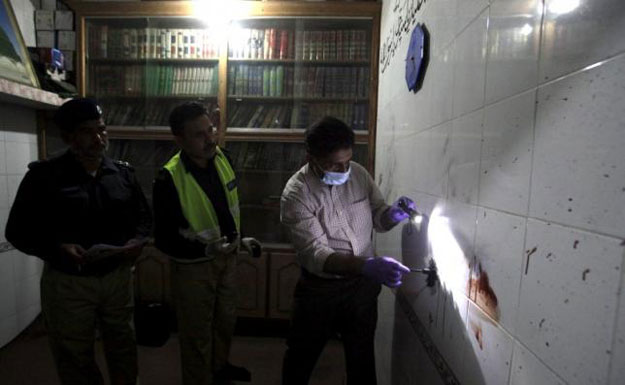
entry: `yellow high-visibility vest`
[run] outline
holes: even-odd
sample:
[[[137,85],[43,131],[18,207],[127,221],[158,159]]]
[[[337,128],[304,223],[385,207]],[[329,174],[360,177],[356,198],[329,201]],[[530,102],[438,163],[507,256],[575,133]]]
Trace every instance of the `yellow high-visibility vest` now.
[[[221,236],[218,219],[212,203],[204,191],[199,185],[191,173],[187,172],[178,152],[163,167],[170,172],[180,200],[183,214],[188,222],[193,233],[201,239],[209,242]],[[218,175],[224,189],[230,212],[235,222],[237,232],[240,233],[240,219],[238,190],[234,172],[226,157],[217,146],[214,162]]]

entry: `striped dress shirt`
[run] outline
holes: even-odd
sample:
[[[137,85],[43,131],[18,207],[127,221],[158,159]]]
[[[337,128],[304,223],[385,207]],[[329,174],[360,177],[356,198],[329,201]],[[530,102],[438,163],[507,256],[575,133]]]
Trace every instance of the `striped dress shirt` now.
[[[334,253],[349,254],[363,258],[374,256],[373,237],[373,230],[380,232],[389,231],[384,227],[382,217],[389,207],[385,202],[379,189],[366,169],[357,163],[350,162],[350,176],[346,183],[336,186],[330,186],[323,183],[318,175],[306,164],[290,178],[282,194],[281,201],[281,222],[289,228],[299,264],[309,272],[321,277],[335,278],[340,276],[323,273],[323,267],[328,256]]]

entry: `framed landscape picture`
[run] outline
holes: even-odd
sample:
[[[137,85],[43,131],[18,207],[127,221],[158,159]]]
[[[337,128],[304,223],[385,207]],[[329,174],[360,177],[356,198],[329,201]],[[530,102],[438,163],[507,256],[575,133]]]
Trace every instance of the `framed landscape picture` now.
[[[19,27],[17,23],[9,0],[0,0],[0,77],[13,81],[29,85],[33,87],[40,87],[23,40]]]

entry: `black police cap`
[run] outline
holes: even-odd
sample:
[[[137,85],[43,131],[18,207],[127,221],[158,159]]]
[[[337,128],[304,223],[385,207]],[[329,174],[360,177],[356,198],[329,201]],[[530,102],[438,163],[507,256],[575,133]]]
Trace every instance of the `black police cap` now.
[[[96,120],[102,118],[102,110],[95,100],[87,98],[77,98],[66,102],[59,107],[54,117],[55,122],[61,130],[70,131],[74,129],[78,124],[88,120]]]

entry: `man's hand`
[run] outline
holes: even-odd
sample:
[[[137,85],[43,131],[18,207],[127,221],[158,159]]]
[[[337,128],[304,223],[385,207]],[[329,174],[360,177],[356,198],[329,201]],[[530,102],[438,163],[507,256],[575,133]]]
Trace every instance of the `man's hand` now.
[[[232,242],[228,242],[226,235],[212,242],[207,244],[205,248],[205,256],[214,256],[217,254],[231,254],[237,249],[238,245],[238,238]]]
[[[124,247],[127,250],[124,252],[124,256],[134,259],[139,257],[146,242],[145,238],[133,238],[125,243]]]
[[[401,281],[403,274],[411,272],[408,268],[394,259],[390,257],[383,256],[378,258],[370,258],[365,261],[362,270],[362,274],[378,283],[383,284],[389,287],[394,288],[400,286],[402,282]]]
[[[400,196],[391,206],[388,213],[389,217],[393,224],[397,224],[410,216],[408,212],[402,208],[402,206],[416,212],[416,206],[414,202],[409,198],[404,196]]]
[[[64,243],[59,246],[62,257],[63,256],[70,259],[70,260],[79,265],[81,265],[85,263],[84,255],[85,251],[83,247],[78,244],[68,243]]]
[[[262,246],[260,242],[256,239],[251,237],[245,237],[241,239],[241,244],[242,248],[248,252],[248,254],[254,258],[259,258],[261,255],[262,250]]]

